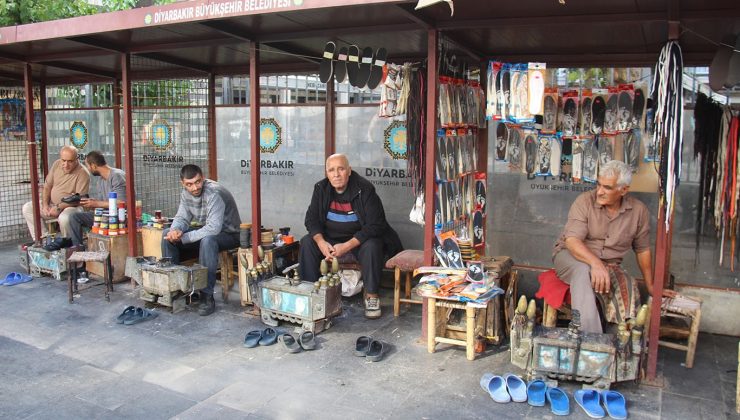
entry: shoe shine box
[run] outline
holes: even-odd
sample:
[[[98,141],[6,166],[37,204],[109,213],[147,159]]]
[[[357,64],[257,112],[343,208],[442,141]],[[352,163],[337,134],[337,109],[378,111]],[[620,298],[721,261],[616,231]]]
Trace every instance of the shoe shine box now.
[[[28,247],[28,263],[30,275],[34,277],[51,276],[57,280],[61,280],[61,275],[67,271],[67,258],[74,252],[78,250],[76,246],[53,251],[48,251],[41,247]]]
[[[268,325],[277,326],[280,320],[298,324],[305,330],[317,333],[331,326],[331,319],[342,313],[341,290],[341,283],[334,286],[323,286],[317,290],[314,283],[305,281],[295,280],[280,276],[276,276],[259,283],[259,296],[257,300],[263,322]]]

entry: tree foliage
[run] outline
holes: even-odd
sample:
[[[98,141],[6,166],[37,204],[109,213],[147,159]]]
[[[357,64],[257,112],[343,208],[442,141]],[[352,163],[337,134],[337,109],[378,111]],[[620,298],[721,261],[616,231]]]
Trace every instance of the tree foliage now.
[[[54,20],[106,12],[125,10],[152,4],[159,5],[172,3],[179,0],[103,0],[103,7],[90,4],[85,0],[0,0],[0,27]]]

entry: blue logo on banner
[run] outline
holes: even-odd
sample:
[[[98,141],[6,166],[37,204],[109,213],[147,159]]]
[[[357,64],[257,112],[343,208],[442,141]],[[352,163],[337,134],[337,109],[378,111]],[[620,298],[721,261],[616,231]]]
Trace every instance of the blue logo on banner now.
[[[86,145],[88,141],[88,131],[83,121],[74,121],[70,127],[70,142],[78,149],[83,149]]]
[[[385,149],[393,159],[407,159],[407,130],[404,121],[394,121],[384,130],[384,147]]]
[[[172,127],[164,120],[154,120],[150,126],[149,131],[150,142],[153,147],[159,151],[164,151],[168,149],[172,146]]]
[[[278,122],[273,118],[262,118],[260,121],[260,153],[273,153],[278,149],[282,142],[282,129]]]

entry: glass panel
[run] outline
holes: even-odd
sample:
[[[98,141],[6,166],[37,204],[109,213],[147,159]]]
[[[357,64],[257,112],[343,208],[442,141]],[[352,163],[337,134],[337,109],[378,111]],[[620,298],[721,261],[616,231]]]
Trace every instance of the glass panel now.
[[[64,109],[66,110],[47,110],[46,115],[47,143],[47,157],[50,168],[59,157],[59,149],[65,145],[73,145],[78,148],[80,163],[84,161],[87,152],[97,150],[101,152],[110,166],[115,166],[115,153],[113,115],[113,109],[87,110]],[[90,194],[96,194],[99,190],[100,178],[92,176],[90,184]],[[77,128],[81,127],[80,123],[84,124],[87,134],[85,138],[82,130],[76,130],[77,135],[72,138],[71,131],[73,124]]]
[[[393,121],[390,119],[377,117],[377,106],[366,107],[339,107],[336,111],[336,151],[347,155],[353,169],[374,184],[383,204],[387,220],[398,233],[406,249],[422,249],[423,239],[423,227],[409,221],[409,213],[415,201],[407,171],[407,161],[403,159],[394,159],[384,147],[385,131]]]
[[[273,119],[263,126],[261,161],[262,225],[268,228],[291,227],[291,233],[299,240],[306,232],[303,222],[306,210],[310,202],[314,184],[324,176],[324,129],[325,107],[261,107],[261,119]],[[249,108],[220,108],[216,110],[219,179],[221,183],[231,191],[236,199],[242,221],[251,220],[251,207],[249,129]],[[280,131],[280,143],[270,143],[277,127]],[[275,147],[273,152],[265,151],[266,145]]]

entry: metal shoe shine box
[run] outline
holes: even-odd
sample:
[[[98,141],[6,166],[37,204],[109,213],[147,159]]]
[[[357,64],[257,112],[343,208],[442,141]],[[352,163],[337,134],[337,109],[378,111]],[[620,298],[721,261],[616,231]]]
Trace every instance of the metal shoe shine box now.
[[[342,313],[341,285],[325,287],[315,290],[314,283],[305,281],[297,281],[281,276],[276,276],[259,283],[260,294],[259,305],[264,317],[268,315],[272,318],[285,320],[296,323],[315,323],[322,320],[327,320]]]

